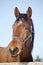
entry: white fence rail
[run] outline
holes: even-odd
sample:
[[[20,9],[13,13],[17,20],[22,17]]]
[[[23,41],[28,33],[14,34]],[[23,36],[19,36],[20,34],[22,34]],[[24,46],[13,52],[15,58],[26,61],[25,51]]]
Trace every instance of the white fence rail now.
[[[0,65],[43,65],[43,62],[29,62],[25,63],[27,62],[23,63],[17,62],[15,63],[0,63]]]

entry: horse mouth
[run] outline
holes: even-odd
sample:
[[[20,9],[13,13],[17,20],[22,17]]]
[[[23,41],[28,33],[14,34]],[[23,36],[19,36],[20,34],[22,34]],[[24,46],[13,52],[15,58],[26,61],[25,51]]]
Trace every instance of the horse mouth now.
[[[18,55],[16,53],[15,55],[11,55],[11,57],[17,57]]]

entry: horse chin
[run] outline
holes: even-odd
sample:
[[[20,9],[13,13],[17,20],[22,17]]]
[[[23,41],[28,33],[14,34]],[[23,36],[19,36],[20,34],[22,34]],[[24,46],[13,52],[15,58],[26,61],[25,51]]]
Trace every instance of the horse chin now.
[[[12,58],[14,58],[18,56],[16,53],[15,55],[11,55]]]

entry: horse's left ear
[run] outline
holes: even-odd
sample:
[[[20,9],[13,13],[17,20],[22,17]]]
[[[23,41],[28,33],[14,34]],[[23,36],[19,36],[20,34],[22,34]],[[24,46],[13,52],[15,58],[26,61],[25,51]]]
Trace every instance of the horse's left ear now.
[[[14,11],[14,13],[17,19],[19,17],[20,13],[17,7],[16,7]]]
[[[31,7],[28,7],[27,13],[27,17],[30,18],[32,15],[32,11]]]

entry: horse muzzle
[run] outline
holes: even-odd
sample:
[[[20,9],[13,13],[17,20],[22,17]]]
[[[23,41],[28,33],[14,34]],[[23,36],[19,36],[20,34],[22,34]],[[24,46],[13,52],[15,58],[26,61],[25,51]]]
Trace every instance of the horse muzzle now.
[[[20,54],[21,50],[19,50],[16,46],[15,48],[11,49],[13,48],[9,48],[9,49],[11,56],[12,57],[16,57]]]

